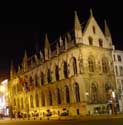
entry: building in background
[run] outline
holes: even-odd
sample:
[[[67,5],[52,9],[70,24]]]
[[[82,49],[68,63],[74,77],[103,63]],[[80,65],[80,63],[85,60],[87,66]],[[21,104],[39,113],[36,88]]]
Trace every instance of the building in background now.
[[[115,50],[114,48],[113,54],[114,66],[116,80],[116,84],[117,92],[116,90],[117,94],[119,103],[120,112],[123,112],[123,51],[119,50]]]
[[[9,115],[8,100],[8,79],[3,80],[0,84],[0,114],[4,114],[2,115],[7,116]]]
[[[61,35],[58,40],[50,44],[48,40],[48,36],[46,34],[45,37],[44,50],[36,53],[30,57],[28,57],[26,51],[22,62],[18,67],[18,71],[16,73],[13,64],[11,64],[10,76],[9,87],[9,104],[11,107],[12,113],[16,115],[19,114],[30,114],[31,117],[35,113],[36,113],[43,117],[49,114],[56,115],[67,115],[72,116],[92,114],[99,113],[107,113],[111,110],[113,114],[115,110],[114,101],[113,102],[114,97],[112,93],[116,88],[116,84],[114,70],[112,54],[113,49],[113,45],[111,35],[105,20],[104,27],[105,31],[103,32],[99,26],[93,15],[92,11],[90,11],[90,16],[86,24],[81,25],[79,19],[75,11],[74,28],[65,34]]]

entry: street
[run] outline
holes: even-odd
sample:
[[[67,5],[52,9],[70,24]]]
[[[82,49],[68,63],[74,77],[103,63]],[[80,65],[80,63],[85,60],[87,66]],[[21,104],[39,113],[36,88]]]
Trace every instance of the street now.
[[[106,118],[102,119],[104,118],[98,119],[99,118],[95,119],[83,119],[81,120],[82,119],[74,120],[0,120],[0,125],[23,125],[21,124],[25,125],[29,124],[30,125],[123,125],[123,118],[119,117],[115,117],[117,118],[110,118],[104,119]]]

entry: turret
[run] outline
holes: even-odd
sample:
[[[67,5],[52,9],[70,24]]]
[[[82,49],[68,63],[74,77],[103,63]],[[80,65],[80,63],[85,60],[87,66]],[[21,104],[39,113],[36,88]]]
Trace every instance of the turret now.
[[[45,59],[46,60],[47,60],[51,58],[51,50],[49,42],[47,35],[46,33],[45,38],[44,53]]]
[[[104,32],[105,36],[107,40],[108,40],[111,45],[112,45],[112,39],[110,31],[107,24],[106,19],[104,22],[104,29],[105,27]]]
[[[13,79],[15,71],[12,59],[11,61],[10,68],[10,79]]]
[[[81,43],[82,43],[82,29],[78,16],[77,17],[77,12],[75,10],[75,14],[74,25],[75,39],[76,44]]]
[[[28,61],[27,63],[28,59],[26,49],[25,51],[23,60],[22,64],[24,73],[26,70],[27,72],[28,66]]]

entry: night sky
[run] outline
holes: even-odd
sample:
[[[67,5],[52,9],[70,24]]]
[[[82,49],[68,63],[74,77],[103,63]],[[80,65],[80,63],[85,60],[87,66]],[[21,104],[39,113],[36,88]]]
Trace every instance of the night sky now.
[[[107,3],[107,1],[93,0],[65,0],[67,1],[62,0],[57,2],[54,1],[50,2],[50,0],[43,2],[42,2],[43,0],[40,2],[42,3],[28,3],[24,4],[23,3],[17,4],[16,2],[13,8],[13,6],[9,6],[8,10],[3,14],[3,12],[0,16],[1,21],[0,26],[0,77],[6,75],[8,76],[9,72],[10,61],[13,60],[16,65],[21,61],[24,54],[24,50],[26,49],[28,53],[28,56],[32,55],[35,51],[35,47],[37,42],[38,42],[40,48],[43,48],[43,44],[44,34],[48,33],[49,40],[50,42],[55,40],[58,39],[59,35],[73,29],[74,13],[75,9],[78,13],[79,18],[81,22],[82,23],[86,23],[89,17],[89,9],[92,8],[94,16],[101,28],[104,29],[103,27],[104,23],[104,19],[106,19],[113,38],[113,42],[116,46],[116,48],[123,49],[122,43],[123,39],[123,28],[122,9],[121,5],[122,5],[120,2],[116,3],[112,1],[112,3]]]

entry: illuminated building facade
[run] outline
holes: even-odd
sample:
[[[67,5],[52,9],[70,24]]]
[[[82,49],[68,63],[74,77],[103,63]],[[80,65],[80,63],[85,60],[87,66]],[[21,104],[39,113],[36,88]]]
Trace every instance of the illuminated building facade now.
[[[76,12],[75,11],[74,30],[70,32],[60,36],[58,40],[51,45],[49,43],[47,35],[45,37],[44,52],[35,53],[33,56],[28,58],[26,51],[21,65],[18,68],[17,72],[14,71],[13,65],[11,65],[9,86],[9,90],[10,104],[12,112],[24,112],[31,113],[37,111],[43,116],[50,110],[54,115],[60,115],[64,110],[71,116],[81,115],[85,115],[89,113],[94,113],[97,109],[102,111],[107,109],[108,101],[109,98],[108,91],[111,88],[116,89],[112,54],[113,48],[111,35],[108,28],[106,21],[105,22],[105,29],[104,33],[100,28],[95,19],[93,15],[92,11],[90,11],[90,16],[88,21],[86,25],[82,27]]]
[[[123,51],[119,50],[115,50],[114,48],[113,54],[114,64],[114,68],[116,80],[116,85],[118,98],[119,104],[120,112],[123,112]]]
[[[7,116],[9,115],[8,100],[8,79],[3,80],[0,84],[0,114],[4,114],[2,115]]]

